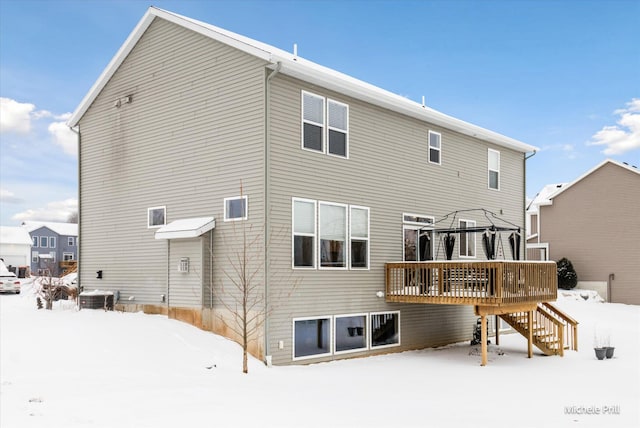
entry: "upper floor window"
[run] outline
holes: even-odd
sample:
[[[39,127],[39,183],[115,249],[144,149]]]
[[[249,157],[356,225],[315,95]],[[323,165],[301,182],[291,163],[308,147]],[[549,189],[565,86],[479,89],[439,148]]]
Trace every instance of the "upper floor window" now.
[[[56,248],[56,237],[53,237],[53,236],[49,238],[49,247],[52,248]]]
[[[460,257],[475,257],[475,249],[476,245],[475,236],[475,232],[462,232],[462,230],[470,228],[474,228],[476,226],[476,222],[472,220],[459,220],[460,236],[459,253]]]
[[[369,268],[369,208],[354,206],[350,206],[350,237],[351,259],[351,268]]]
[[[488,186],[490,189],[499,190],[500,188],[500,152],[492,149],[488,149]]]
[[[316,212],[316,202],[314,201],[294,198],[292,211],[293,223],[293,250],[292,248],[293,267],[300,268],[315,268]]]
[[[441,134],[433,131],[428,131],[429,149],[429,163],[441,164]]]
[[[302,147],[306,149],[329,154],[341,157],[348,157],[348,105],[320,96],[302,90]]]
[[[347,244],[346,240],[347,226],[347,205],[319,202],[319,229],[320,251],[320,267],[327,268],[346,268],[346,252]]]
[[[246,220],[248,211],[248,199],[246,195],[242,196],[234,197],[224,199],[224,221]]]
[[[293,198],[292,205],[292,264],[294,268],[319,268],[356,269],[369,269],[369,208],[329,202],[317,202],[312,200]]]
[[[33,242],[32,244],[34,247],[38,247],[38,245],[39,241],[37,236],[33,236],[32,238]]]
[[[68,237],[68,244],[66,245],[70,246],[74,246],[74,238],[72,237]]]
[[[40,239],[40,247],[47,248],[48,246],[48,237],[44,236],[41,236]]]
[[[163,226],[166,224],[166,207],[162,206],[160,207],[156,207],[148,208],[148,228],[155,228]]]

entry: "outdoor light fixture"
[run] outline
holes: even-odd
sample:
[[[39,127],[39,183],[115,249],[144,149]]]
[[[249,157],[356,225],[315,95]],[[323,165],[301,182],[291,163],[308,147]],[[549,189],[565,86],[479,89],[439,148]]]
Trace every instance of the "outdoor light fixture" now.
[[[377,297],[380,298],[384,297],[384,292],[382,291],[377,291],[376,294]]]
[[[98,270],[96,273],[97,275],[96,279],[102,279],[103,277],[103,272],[102,270]]]

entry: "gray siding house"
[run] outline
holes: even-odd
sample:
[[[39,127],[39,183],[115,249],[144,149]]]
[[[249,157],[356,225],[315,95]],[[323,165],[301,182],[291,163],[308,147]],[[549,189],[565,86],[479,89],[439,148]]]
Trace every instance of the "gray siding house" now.
[[[213,26],[151,7],[70,118],[68,125],[79,131],[81,264],[79,277],[82,288],[115,291],[119,308],[164,314],[237,339],[229,321],[233,318],[234,280],[243,267],[258,291],[254,309],[264,320],[250,349],[255,356],[277,364],[305,363],[441,345],[470,338],[477,319],[471,306],[393,303],[384,298],[386,262],[444,259],[444,249],[430,231],[437,223],[460,229],[485,224],[486,210],[497,214],[510,224],[525,225],[525,157],[534,147],[441,113],[295,55]],[[454,260],[483,260],[485,256],[475,233],[460,233],[453,255]]]
[[[576,270],[581,286],[598,289],[602,296],[609,301],[619,303],[640,304],[640,170],[630,165],[611,160],[605,160],[571,183],[561,185],[538,205],[537,234],[527,242],[528,251],[538,251],[542,248],[547,250],[549,259],[557,261],[564,257],[569,259]]]
[[[78,224],[70,223],[26,221],[21,224],[29,233],[32,240],[30,270],[35,275],[41,275],[49,273],[55,276],[63,275],[68,265],[71,265],[78,260]]]

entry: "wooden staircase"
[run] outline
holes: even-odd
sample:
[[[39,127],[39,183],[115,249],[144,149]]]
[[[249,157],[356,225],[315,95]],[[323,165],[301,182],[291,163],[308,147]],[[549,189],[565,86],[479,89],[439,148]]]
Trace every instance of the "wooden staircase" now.
[[[542,351],[545,355],[558,355],[563,356],[565,349],[578,350],[577,331],[578,322],[548,302],[543,302],[538,304],[535,311],[529,312],[523,312],[507,313],[498,315],[513,328],[527,338],[531,337],[533,344]],[[529,316],[530,312],[534,315],[530,323]],[[531,336],[529,329],[530,324],[532,327]]]

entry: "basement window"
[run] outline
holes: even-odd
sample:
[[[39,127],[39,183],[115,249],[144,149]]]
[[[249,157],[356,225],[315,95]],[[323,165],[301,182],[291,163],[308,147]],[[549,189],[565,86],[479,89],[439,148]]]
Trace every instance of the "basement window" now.
[[[294,360],[324,356],[331,354],[331,317],[293,319],[293,340],[294,344],[293,355]]]
[[[372,313],[370,316],[371,334],[371,348],[379,348],[396,346],[400,345],[400,315],[399,310],[395,312],[377,313]]]

